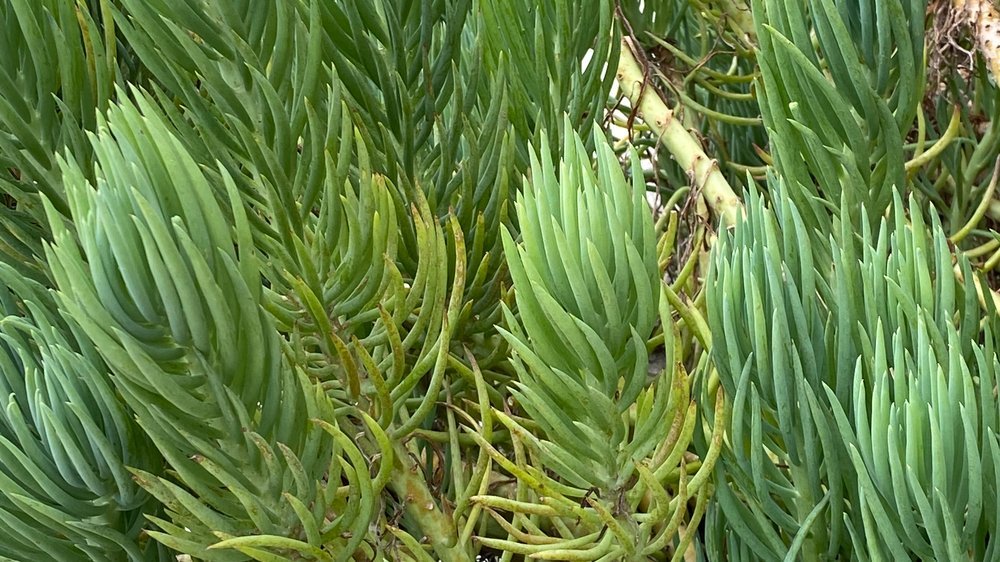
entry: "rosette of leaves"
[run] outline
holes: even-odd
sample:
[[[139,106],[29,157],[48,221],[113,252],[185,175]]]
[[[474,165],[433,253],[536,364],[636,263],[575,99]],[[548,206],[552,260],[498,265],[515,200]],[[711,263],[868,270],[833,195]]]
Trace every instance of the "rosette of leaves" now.
[[[96,157],[95,186],[85,179],[74,159],[64,165],[73,228],[49,205],[54,242],[46,254],[58,287],[58,305],[75,319],[112,371],[115,388],[133,412],[138,426],[164,457],[168,469],[146,470],[131,464],[135,480],[164,505],[163,514],[151,518],[157,528],[146,532],[173,550],[205,560],[271,560],[276,557],[307,556],[320,560],[340,560],[362,548],[377,509],[373,499],[388,481],[394,459],[384,432],[373,419],[354,409],[334,413],[331,399],[282,353],[282,342],[269,314],[263,309],[259,261],[234,183],[221,172],[236,218],[230,226],[204,175],[143,94],[136,91],[136,101],[115,106],[93,140]],[[384,450],[376,473],[361,450],[369,439]],[[350,417],[356,419],[368,437],[349,439],[340,427],[351,427]]]
[[[854,346],[840,336],[839,378],[848,380],[837,393],[825,388],[849,459],[858,477],[858,500],[851,529],[860,559],[870,560],[894,558],[993,560],[998,555],[995,538],[1000,525],[996,503],[984,499],[996,496],[1000,473],[1000,442],[997,437],[999,403],[995,393],[998,370],[996,310],[992,298],[984,298],[967,258],[955,259],[936,215],[926,225],[914,197],[906,207],[897,194],[891,218],[882,218],[879,231],[863,230],[857,243],[861,250],[855,254],[847,250],[835,258],[840,264],[844,257],[861,262],[857,269],[839,268],[835,281],[838,294],[836,312],[838,330],[848,332]],[[856,326],[852,331],[845,316]]]
[[[690,396],[690,379],[682,367],[674,344],[678,340],[657,266],[656,238],[637,156],[631,152],[632,181],[627,181],[617,158],[602,135],[596,132],[597,165],[594,169],[578,136],[567,135],[557,172],[544,136],[515,209],[521,230],[518,241],[508,230],[503,239],[514,288],[517,311],[505,308],[508,330],[501,330],[511,346],[517,378],[511,391],[519,407],[516,413],[495,411],[491,414],[510,430],[516,452],[512,461],[478,435],[477,440],[490,451],[491,459],[517,478],[516,500],[485,495],[474,498],[509,532],[509,540],[479,538],[483,544],[540,559],[639,560],[674,549],[680,557],[691,534],[678,544],[676,535],[681,524],[696,526],[706,503],[710,460],[691,478],[686,471],[684,455],[699,416]],[[649,384],[647,342],[658,320],[662,323],[667,367]],[[687,518],[688,498],[697,497],[694,513]],[[509,522],[496,513],[502,510],[515,514]],[[525,514],[541,515],[543,521],[527,520]]]
[[[843,196],[855,207],[865,204],[874,220],[891,204],[893,188],[903,189],[908,178],[903,144],[919,110],[924,86],[924,0],[860,0],[838,3],[828,0],[785,2],[778,0],[754,0],[752,8],[759,45],[759,102],[775,166],[787,184],[783,196],[793,198],[807,225],[826,225],[831,213],[836,214]],[[857,220],[857,213],[849,213],[844,220]]]
[[[163,462],[147,437],[133,426],[130,415],[107,377],[107,367],[80,327],[59,312],[53,295],[42,286],[20,275],[13,268],[0,263],[0,277],[5,285],[0,294],[0,389],[4,402],[0,417],[0,555],[7,559],[81,561],[107,558],[134,561],[154,559],[165,554],[165,549],[141,535],[146,525],[145,516],[158,510],[158,503],[135,483],[124,465],[155,471]]]
[[[865,227],[858,233],[845,220],[831,240],[833,270],[819,264],[814,241],[819,234],[806,228],[794,202],[778,197],[773,210],[751,195],[747,219],[722,238],[709,281],[709,324],[716,335],[714,352],[722,386],[732,398],[732,414],[726,447],[718,465],[717,502],[707,519],[705,552],[710,559],[771,560],[993,559],[996,555],[997,512],[987,499],[996,493],[998,481],[997,400],[995,393],[998,359],[993,300],[980,297],[969,262],[961,258],[956,266],[940,224],[926,225],[911,198],[908,223],[902,199],[896,195],[890,219],[882,218],[876,231]]]
[[[507,310],[508,338],[521,365],[514,392],[523,408],[537,421],[551,441],[544,447],[548,463],[558,466],[573,485],[610,491],[622,485],[629,475],[630,452],[625,450],[626,423],[621,414],[629,408],[645,385],[648,360],[644,345],[655,323],[659,295],[655,234],[641,182],[627,183],[606,141],[599,146],[597,173],[591,169],[581,142],[573,137],[567,142],[558,177],[544,142],[540,157],[533,158],[529,179],[516,205],[521,237],[516,245],[508,230],[504,243],[516,297],[518,318]],[[632,154],[633,173],[642,178],[638,159]]]
[[[707,520],[706,555],[737,559],[781,560],[788,552],[795,559],[792,543],[800,527],[809,530],[806,519],[819,503],[828,504],[824,488],[842,501],[843,475],[831,470],[838,450],[821,440],[809,398],[815,400],[827,375],[826,318],[817,297],[830,291],[815,272],[812,240],[797,211],[788,198],[776,198],[775,211],[767,210],[757,194],[750,194],[746,219],[737,223],[734,231],[720,234],[708,280],[708,324],[714,331],[713,354],[721,385],[731,400],[732,415],[726,445],[717,466],[718,479],[715,500]],[[816,510],[823,518],[815,524],[816,543],[826,539],[834,556],[843,546],[820,533],[840,537],[842,524],[831,508]]]

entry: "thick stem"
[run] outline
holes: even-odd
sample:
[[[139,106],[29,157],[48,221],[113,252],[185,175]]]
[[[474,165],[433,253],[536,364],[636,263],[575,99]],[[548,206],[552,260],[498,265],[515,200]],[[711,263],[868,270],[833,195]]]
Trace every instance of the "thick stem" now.
[[[799,521],[805,521],[816,506],[816,501],[809,483],[811,479],[806,469],[791,462],[790,468],[793,482],[797,485],[798,498],[795,502],[796,514]],[[800,551],[802,560],[809,562],[820,560],[820,545],[824,540],[817,541],[816,536],[826,539],[826,529],[816,529],[816,532],[803,543]]]
[[[411,461],[408,450],[403,445],[396,445],[397,467],[393,471],[392,486],[396,494],[405,501],[407,513],[417,521],[421,531],[428,540],[438,558],[443,562],[467,562],[474,558],[466,545],[458,544],[458,533],[452,519],[441,510],[416,465]]]
[[[716,2],[721,8],[727,18],[732,29],[741,34],[740,39],[748,45],[752,45],[755,39],[756,35],[752,12],[750,8],[745,0],[717,0]]]
[[[641,63],[630,38],[625,36],[623,40],[617,76],[622,91],[630,100],[636,113],[658,136],[659,141],[688,173],[695,189],[700,188],[713,214],[724,219],[725,223],[730,226],[734,225],[744,209],[741,201],[720,171],[717,162],[706,154],[695,136],[683,126],[653,87],[646,84],[648,78]]]

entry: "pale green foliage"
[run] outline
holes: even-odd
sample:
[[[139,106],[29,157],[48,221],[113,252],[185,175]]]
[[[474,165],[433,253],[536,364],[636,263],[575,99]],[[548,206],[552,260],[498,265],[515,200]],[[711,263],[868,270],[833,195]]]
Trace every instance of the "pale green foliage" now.
[[[720,240],[709,281],[708,312],[720,382],[732,400],[728,445],[720,460],[715,505],[707,520],[705,548],[707,559],[772,560],[994,559],[998,519],[989,499],[998,488],[995,307],[989,288],[965,257],[954,258],[954,246],[981,222],[993,191],[980,176],[996,153],[991,135],[963,146],[948,145],[979,102],[990,108],[992,91],[960,109],[937,112],[940,141],[924,155],[923,46],[923,2],[846,3],[816,2],[758,2],[754,5],[763,98],[761,107],[775,159],[766,197],[750,193],[746,221]],[[916,157],[905,163],[906,139],[917,114]],[[907,207],[896,193],[908,185],[915,187]],[[986,197],[973,214],[965,200]],[[962,235],[946,239],[943,220]],[[940,188],[956,175],[953,195]],[[933,207],[952,209],[942,219]]]
[[[154,534],[167,545],[203,558],[207,554],[195,544],[209,544],[219,538],[214,534],[279,533],[299,524],[295,501],[281,497],[284,492],[301,498],[307,506],[322,490],[316,486],[329,467],[330,439],[318,428],[310,428],[306,418],[320,415],[313,389],[282,359],[277,332],[259,304],[261,298],[260,273],[245,217],[237,216],[234,238],[203,174],[142,97],[147,110],[144,116],[132,104],[122,104],[108,114],[108,123],[94,138],[97,185],[87,184],[76,163],[66,164],[65,173],[75,237],[53,209],[51,213],[55,244],[47,259],[60,290],[60,304],[81,326],[112,369],[116,386],[141,427],[184,484],[183,489],[146,471],[137,473],[137,479],[167,507],[170,519],[159,524],[171,536]],[[216,496],[214,490],[226,485],[233,497]],[[234,201],[238,195],[230,179],[223,173]],[[243,514],[233,508],[242,504]]]
[[[806,3],[756,0],[754,7],[757,33],[760,42],[761,112],[772,143],[776,168],[786,180],[787,194],[795,199],[808,223],[822,224],[829,210],[822,208],[821,199],[839,203],[842,192],[851,206],[865,205],[873,217],[879,217],[891,202],[892,189],[905,186],[903,143],[906,132],[911,128],[925,85],[923,74],[923,26],[924,0],[854,0],[839,4],[830,0],[811,0]]]
[[[503,238],[521,323],[508,310],[507,319],[515,333],[507,336],[515,351],[519,376],[515,394],[552,441],[544,442],[545,457],[577,486],[614,490],[631,476],[630,464],[646,455],[656,443],[643,441],[625,446],[627,423],[620,417],[634,403],[646,381],[648,365],[645,343],[652,329],[659,296],[653,226],[643,185],[635,178],[629,186],[613,153],[603,138],[596,141],[598,160],[596,175],[578,138],[567,137],[557,177],[544,136],[539,159],[533,156],[529,179],[516,205],[522,238],[516,246],[509,233]],[[632,153],[633,178],[641,177],[638,158]]]
[[[103,362],[80,326],[60,313],[52,296],[43,287],[1,264],[0,271],[5,287],[0,295],[0,308],[6,317],[0,324],[0,389],[5,397],[0,424],[0,484],[5,492],[0,500],[1,555],[9,558],[67,560],[107,556],[140,558],[142,547],[136,541],[143,526],[142,513],[151,500],[132,479],[125,466],[147,469],[156,465],[159,457],[146,436],[133,427],[129,415],[112,388]]]
[[[918,214],[912,226],[904,221],[904,207],[897,197],[891,222],[883,220],[875,233],[866,227],[855,237],[846,222],[840,240],[832,242],[834,266],[831,272],[819,263],[798,209],[786,199],[771,211],[759,198],[751,195],[747,221],[723,241],[710,282],[709,322],[720,337],[714,347],[722,384],[734,399],[730,445],[720,460],[719,506],[707,547],[715,554],[727,549],[735,559],[773,560],[792,556],[861,559],[910,558],[954,559],[971,552],[976,559],[993,559],[996,509],[983,503],[998,487],[997,403],[993,393],[998,366],[993,315],[982,319],[969,263],[961,263],[965,283],[955,282],[950,253],[938,223],[926,228]]]
[[[706,506],[711,461],[689,476],[683,455],[700,420],[690,399],[691,381],[681,363],[679,343],[657,264],[656,237],[636,154],[630,153],[632,180],[627,182],[616,155],[600,133],[595,133],[596,171],[577,135],[566,136],[557,172],[544,134],[538,155],[532,155],[530,174],[516,204],[520,235],[517,242],[511,232],[504,232],[504,246],[515,294],[516,312],[505,308],[508,330],[500,330],[511,344],[517,380],[510,391],[527,414],[527,420],[497,413],[500,422],[521,438],[536,463],[505,461],[490,447],[491,458],[520,480],[517,504],[492,495],[479,498],[484,505],[515,512],[512,523],[541,508],[554,527],[576,527],[575,538],[561,541],[543,531],[529,534],[522,545],[510,540],[480,539],[484,544],[511,552],[549,558],[572,557],[607,560],[641,560],[666,551],[683,524],[696,528]],[[664,365],[650,380],[647,341],[658,319],[663,327]],[[529,421],[542,431],[538,438],[528,429]],[[687,514],[687,502],[694,501],[694,513]],[[694,535],[689,531],[683,539],[689,544]]]

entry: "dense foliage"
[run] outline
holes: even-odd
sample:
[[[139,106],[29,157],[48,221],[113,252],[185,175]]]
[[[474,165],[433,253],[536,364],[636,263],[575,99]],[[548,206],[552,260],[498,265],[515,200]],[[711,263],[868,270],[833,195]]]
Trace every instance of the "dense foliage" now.
[[[0,0],[0,559],[21,561],[470,560],[985,560],[1000,559],[1000,398],[1000,332],[996,270],[1000,260],[1000,89],[1000,12],[989,0],[550,0],[232,0]]]

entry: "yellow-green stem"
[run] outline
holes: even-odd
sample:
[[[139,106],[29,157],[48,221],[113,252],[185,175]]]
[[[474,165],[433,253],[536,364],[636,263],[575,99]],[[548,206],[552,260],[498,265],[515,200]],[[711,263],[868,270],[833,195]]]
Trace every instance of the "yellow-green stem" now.
[[[734,225],[743,210],[742,202],[719,170],[717,162],[706,154],[695,136],[683,126],[653,87],[647,81],[648,76],[635,51],[638,47],[627,37],[623,37],[623,41],[617,77],[623,92],[630,100],[638,115],[658,136],[659,141],[689,174],[696,189],[700,188],[713,214],[718,218],[722,218],[727,225]]]
[[[464,562],[472,559],[471,552],[466,550],[465,545],[458,544],[458,535],[452,519],[439,508],[433,495],[418,468],[411,460],[408,452],[404,446],[396,445],[397,468],[393,472],[392,485],[397,495],[405,499],[407,511],[416,521],[440,560],[444,562]]]

